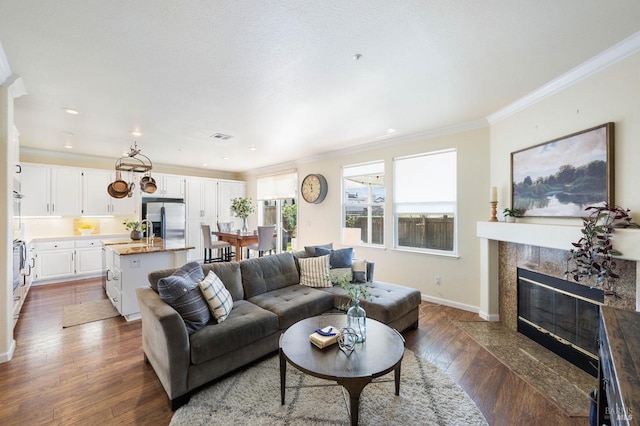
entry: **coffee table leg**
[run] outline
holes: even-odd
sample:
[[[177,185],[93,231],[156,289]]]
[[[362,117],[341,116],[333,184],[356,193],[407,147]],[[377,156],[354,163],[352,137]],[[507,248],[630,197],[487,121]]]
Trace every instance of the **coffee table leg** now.
[[[286,360],[283,354],[283,353],[282,349],[279,350],[280,370],[281,393],[281,405],[285,405],[285,398],[286,378]]]
[[[348,391],[350,398],[350,417],[352,426],[358,426],[359,402],[360,396],[362,391],[366,385],[372,381],[372,378],[358,378],[356,379],[345,379],[338,382],[340,384]]]
[[[399,397],[400,387],[401,367],[400,363],[397,368],[396,368],[394,372],[395,386],[395,395]]]

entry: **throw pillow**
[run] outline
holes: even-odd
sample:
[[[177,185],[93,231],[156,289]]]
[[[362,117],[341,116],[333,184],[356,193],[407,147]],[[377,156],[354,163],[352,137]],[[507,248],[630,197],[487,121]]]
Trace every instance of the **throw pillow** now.
[[[207,304],[202,295],[198,283],[204,279],[204,274],[200,265],[196,262],[191,262],[176,270],[173,274],[158,281],[158,290],[160,298],[166,303],[173,307],[181,316],[190,335],[205,326],[210,319],[211,315]]]
[[[231,311],[233,306],[233,300],[231,295],[217,275],[212,271],[210,271],[206,278],[202,281],[199,284],[201,291],[209,306],[211,312],[218,323],[222,322],[227,318]]]
[[[329,278],[329,255],[324,256],[304,258],[299,258],[300,272],[300,284],[311,287],[332,287],[331,281]]]
[[[330,277],[331,281],[334,285],[340,283],[345,277],[348,282],[351,282],[353,278],[352,273],[352,268],[330,268]]]
[[[309,257],[313,257],[317,256],[315,249],[318,247],[325,248],[330,250],[334,248],[333,247],[332,243],[328,243],[328,244],[313,246],[305,246],[305,252],[308,258]]]
[[[363,259],[356,259],[352,261],[352,266],[351,268],[353,276],[353,282],[363,283],[367,282],[367,261]]]
[[[330,264],[331,268],[351,268],[352,262],[353,252],[353,248],[350,247],[336,250],[328,249],[321,247],[316,247],[315,251],[317,256],[329,254],[330,256]]]

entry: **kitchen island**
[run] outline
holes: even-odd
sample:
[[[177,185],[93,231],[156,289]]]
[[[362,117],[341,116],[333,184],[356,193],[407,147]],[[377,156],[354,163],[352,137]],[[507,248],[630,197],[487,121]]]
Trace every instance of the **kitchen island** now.
[[[147,244],[147,239],[137,240],[126,239],[103,241],[104,259],[106,270],[106,276],[105,291],[112,304],[127,321],[141,318],[134,288],[148,286],[148,273],[156,270],[182,267],[187,261],[187,253],[192,247],[163,240],[159,238],[155,238]]]

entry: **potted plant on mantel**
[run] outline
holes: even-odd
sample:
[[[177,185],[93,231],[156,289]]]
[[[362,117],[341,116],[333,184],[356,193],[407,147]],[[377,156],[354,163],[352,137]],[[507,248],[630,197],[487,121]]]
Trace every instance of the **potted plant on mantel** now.
[[[516,217],[520,216],[522,214],[521,213],[520,209],[514,209],[507,208],[503,209],[503,214],[505,218],[506,222],[510,222],[511,223],[515,222]]]
[[[631,222],[630,210],[606,204],[602,206],[591,206],[584,209],[591,212],[589,216],[583,220],[582,236],[579,241],[571,243],[574,248],[570,250],[570,255],[575,264],[574,269],[567,271],[577,283],[584,278],[594,277],[597,285],[601,286],[608,295],[615,294],[612,287],[620,276],[614,272],[617,265],[614,258],[623,254],[619,251],[613,248],[611,236],[615,228],[627,228],[631,227],[638,228],[638,224]]]
[[[251,198],[240,197],[232,199],[231,210],[237,217],[239,217],[243,219],[242,231],[245,232],[248,230],[247,217],[255,211],[255,207]]]

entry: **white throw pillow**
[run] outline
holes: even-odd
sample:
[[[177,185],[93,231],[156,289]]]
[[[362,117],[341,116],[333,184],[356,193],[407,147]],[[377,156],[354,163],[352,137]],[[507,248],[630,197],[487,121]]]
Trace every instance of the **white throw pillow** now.
[[[204,297],[208,304],[211,312],[219,324],[227,318],[231,311],[233,306],[233,300],[231,295],[217,275],[211,270],[205,279],[199,283],[200,288]]]
[[[325,255],[323,256],[304,258],[299,258],[300,272],[300,284],[311,287],[333,287],[329,277],[329,255]]]

